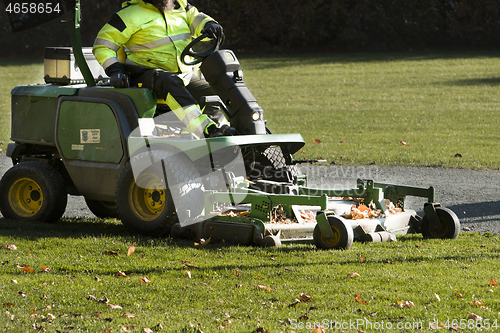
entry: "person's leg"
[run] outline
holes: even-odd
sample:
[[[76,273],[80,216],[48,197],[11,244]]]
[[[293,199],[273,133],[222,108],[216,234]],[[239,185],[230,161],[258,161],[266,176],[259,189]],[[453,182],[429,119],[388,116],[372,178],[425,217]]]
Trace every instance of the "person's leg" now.
[[[143,74],[133,79],[134,86],[141,86],[152,90],[159,99],[164,99],[169,107],[181,121],[185,124],[189,131],[201,138],[207,133],[205,130],[210,125],[214,124],[207,115],[202,114],[198,102],[189,92],[184,84],[183,80],[173,73],[161,70],[146,70]]]

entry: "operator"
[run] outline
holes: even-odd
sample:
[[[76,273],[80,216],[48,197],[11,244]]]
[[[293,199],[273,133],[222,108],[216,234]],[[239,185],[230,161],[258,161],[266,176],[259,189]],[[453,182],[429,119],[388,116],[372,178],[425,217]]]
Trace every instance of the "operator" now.
[[[93,47],[93,52],[98,62],[102,65],[110,79],[110,84],[117,89],[132,86],[138,86],[150,89],[155,93],[157,98],[162,99],[189,130],[200,138],[236,134],[234,129],[226,125],[218,128],[212,120],[200,110],[198,102],[192,95],[199,97],[212,94],[209,84],[203,79],[193,73],[193,67],[183,64],[180,55],[192,38],[200,36],[204,30],[214,38],[223,38],[223,27],[206,14],[200,12],[185,0],[130,0],[123,3],[123,8],[115,13],[107,24],[99,31]],[[124,64],[119,61],[117,53],[121,48],[125,48],[126,60]]]

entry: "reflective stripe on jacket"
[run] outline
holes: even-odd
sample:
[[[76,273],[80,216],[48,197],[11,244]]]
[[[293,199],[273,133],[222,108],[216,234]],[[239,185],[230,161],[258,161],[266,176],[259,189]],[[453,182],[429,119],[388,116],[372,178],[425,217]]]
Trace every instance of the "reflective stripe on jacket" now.
[[[110,21],[100,30],[94,43],[93,52],[97,60],[105,69],[110,65],[118,61],[117,52],[123,45],[127,54],[127,59],[138,65],[148,68],[154,68],[166,70],[175,73],[182,73],[189,72],[193,67],[182,64],[179,56],[192,38],[200,35],[205,23],[214,19],[200,12],[185,0],[175,0],[175,9],[162,13],[153,5],[142,0],[131,0],[123,3],[123,8],[114,14]]]

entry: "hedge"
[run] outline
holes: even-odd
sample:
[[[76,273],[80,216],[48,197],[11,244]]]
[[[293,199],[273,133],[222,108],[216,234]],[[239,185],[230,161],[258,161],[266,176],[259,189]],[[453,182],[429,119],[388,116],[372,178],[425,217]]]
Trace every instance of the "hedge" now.
[[[375,51],[414,50],[433,48],[496,48],[500,43],[500,0],[294,0],[256,0],[252,1],[230,0],[190,0],[191,3],[220,22],[224,27],[226,42],[225,46],[250,52],[291,51]],[[4,5],[0,1],[0,9],[4,16],[0,21],[1,44],[0,56],[18,56],[22,55],[41,56],[44,46],[60,46],[69,45],[69,28],[58,22],[52,22],[39,27],[15,34],[11,32],[6,18]],[[91,46],[98,30],[120,6],[121,1],[113,0],[104,1],[82,1],[82,37],[84,44]]]

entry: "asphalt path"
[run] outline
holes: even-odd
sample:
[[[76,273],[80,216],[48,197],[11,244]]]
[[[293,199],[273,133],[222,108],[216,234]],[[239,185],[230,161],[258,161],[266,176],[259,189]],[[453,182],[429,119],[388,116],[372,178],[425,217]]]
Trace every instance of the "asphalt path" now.
[[[301,171],[308,175],[309,186],[336,189],[356,188],[356,179],[360,178],[373,180],[377,182],[422,187],[426,188],[432,186],[436,189],[436,201],[454,211],[460,219],[462,230],[476,232],[489,232],[500,234],[500,171],[480,171],[461,169],[384,166],[335,166],[301,166]],[[87,208],[83,197],[71,196],[68,199],[68,206],[63,217],[70,218],[95,217]],[[415,210],[421,214],[426,200],[421,198],[408,197],[405,204],[407,208]],[[4,174],[12,165],[11,159],[0,153],[0,175]]]

